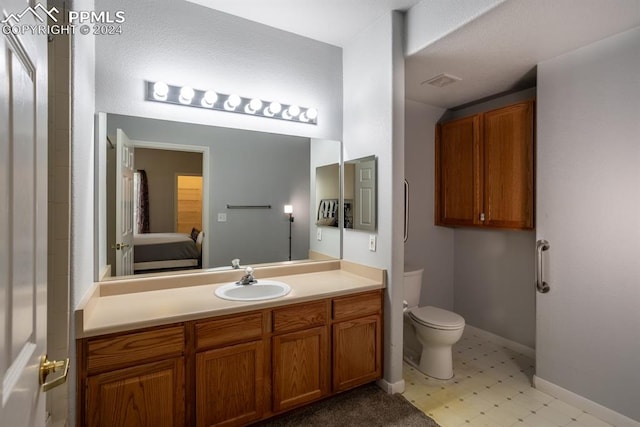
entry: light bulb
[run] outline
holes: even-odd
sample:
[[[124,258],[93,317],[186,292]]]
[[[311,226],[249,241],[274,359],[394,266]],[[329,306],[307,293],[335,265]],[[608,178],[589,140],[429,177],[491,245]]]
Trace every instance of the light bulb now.
[[[289,115],[293,118],[297,117],[300,113],[300,108],[296,105],[291,105],[287,110]]]
[[[159,81],[153,84],[153,95],[155,99],[162,100],[166,100],[169,90],[169,88],[167,84],[161,81]]]
[[[309,108],[305,113],[306,117],[310,120],[312,120],[316,119],[318,115],[318,111],[314,108]]]
[[[230,94],[225,104],[225,109],[230,110],[235,110],[236,107],[241,104],[241,99],[239,95],[235,94]]]
[[[254,114],[259,110],[262,108],[262,103],[261,99],[253,98],[245,108],[245,112],[246,112],[250,114]]]
[[[195,93],[193,89],[189,86],[185,86],[180,89],[180,94],[179,99],[180,103],[186,104],[190,104]]]
[[[277,114],[279,114],[282,108],[281,104],[275,101],[270,103],[268,107],[265,109],[264,114],[267,116],[272,117]]]
[[[318,114],[317,112],[314,108],[310,108],[300,114],[299,118],[302,122],[306,122],[307,123],[316,119]]]
[[[210,90],[206,91],[201,101],[201,105],[206,108],[212,108],[215,103],[216,103],[218,98],[218,94],[214,91],[213,90]]]
[[[293,206],[291,205],[284,205],[284,213],[287,214],[292,214],[293,212]]]

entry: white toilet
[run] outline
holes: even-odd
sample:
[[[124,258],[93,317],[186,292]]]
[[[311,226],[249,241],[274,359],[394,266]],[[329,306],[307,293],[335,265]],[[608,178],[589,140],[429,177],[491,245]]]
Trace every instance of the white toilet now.
[[[408,363],[413,365],[426,375],[439,379],[449,379],[453,377],[452,353],[452,345],[456,343],[462,335],[465,324],[464,318],[457,314],[446,310],[431,306],[419,307],[423,269],[404,272],[404,281],[405,310],[404,335],[404,358]]]

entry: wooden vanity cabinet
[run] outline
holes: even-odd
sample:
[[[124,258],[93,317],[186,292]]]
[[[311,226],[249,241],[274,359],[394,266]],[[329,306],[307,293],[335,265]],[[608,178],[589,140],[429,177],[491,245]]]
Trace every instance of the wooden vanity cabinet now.
[[[470,226],[513,229],[532,229],[534,225],[534,100],[529,100],[475,115],[440,124],[436,128],[436,180],[435,219],[437,225],[456,226]]]
[[[334,299],[332,303],[333,325],[333,391],[337,392],[346,390],[381,378],[382,374],[382,290]]]
[[[81,339],[77,341],[78,361],[78,426],[147,426],[151,427],[210,426],[238,426],[250,424],[382,377],[382,289],[357,294],[192,321],[166,326]]]
[[[168,427],[185,425],[185,386],[184,327],[180,325],[167,328],[162,328],[123,335],[116,335],[85,340],[79,344],[80,362],[78,376],[79,385],[78,392],[80,401],[85,403],[78,408],[80,418],[85,420],[82,425],[108,427],[117,425],[122,426],[164,426]]]
[[[330,393],[330,347],[328,326],[329,320],[329,300],[315,302],[296,305],[273,310],[272,364],[273,368],[272,376],[273,382],[273,411],[278,412],[293,408],[326,396]]]
[[[265,316],[264,312],[253,312],[245,314],[228,316],[195,322],[196,351],[195,376],[196,395],[195,399],[196,427],[212,426],[227,426],[244,425],[262,418],[265,407],[265,348],[263,340]]]

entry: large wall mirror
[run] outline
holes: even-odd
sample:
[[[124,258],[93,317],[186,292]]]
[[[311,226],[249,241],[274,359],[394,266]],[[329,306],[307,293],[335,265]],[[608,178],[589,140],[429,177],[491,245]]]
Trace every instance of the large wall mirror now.
[[[341,258],[341,230],[318,222],[318,195],[340,182],[341,142],[112,114],[99,114],[96,153],[96,179],[97,279],[134,274],[161,274],[231,268],[236,258],[241,266],[282,262]],[[291,206],[292,214],[285,213],[284,206]],[[291,225],[291,246],[288,240]]]

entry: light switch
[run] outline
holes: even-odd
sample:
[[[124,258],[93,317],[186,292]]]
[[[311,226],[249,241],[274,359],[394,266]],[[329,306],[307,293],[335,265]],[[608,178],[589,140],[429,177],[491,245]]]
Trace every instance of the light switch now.
[[[369,251],[375,252],[376,250],[376,235],[369,235],[369,243],[368,248],[369,246]]]
[[[227,220],[227,214],[225,213],[218,213],[217,220],[219,222],[226,222]]]
[[[323,229],[319,228],[317,230],[317,236],[316,236],[318,241],[321,241],[322,239],[322,230]]]

